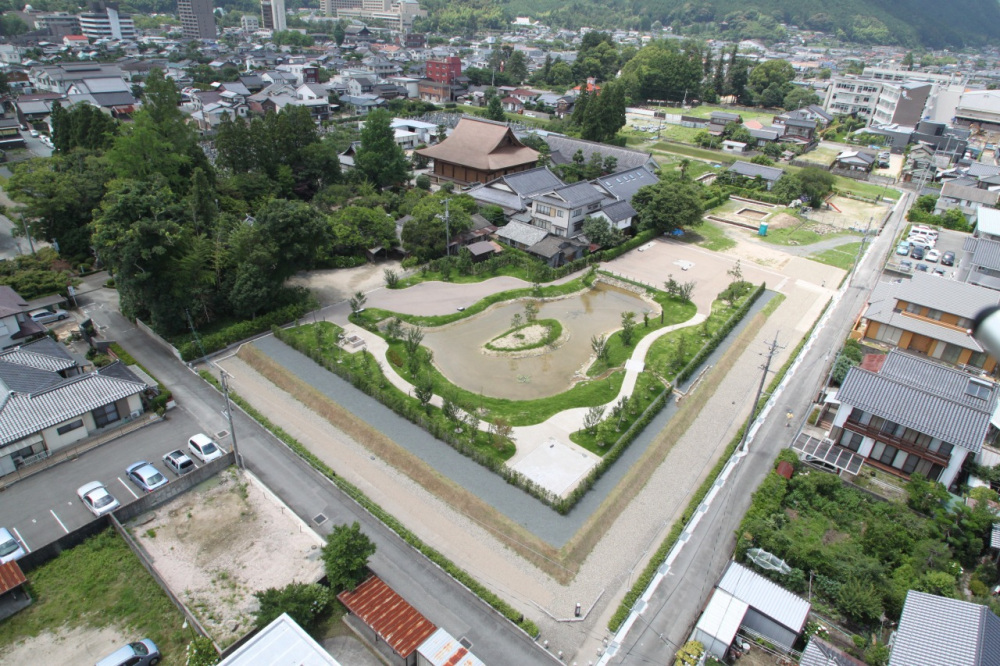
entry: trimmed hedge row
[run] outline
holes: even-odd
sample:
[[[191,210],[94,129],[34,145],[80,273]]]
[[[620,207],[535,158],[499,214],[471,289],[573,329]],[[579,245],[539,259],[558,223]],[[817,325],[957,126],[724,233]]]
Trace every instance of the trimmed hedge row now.
[[[230,399],[246,413],[288,446],[294,452],[331,481],[346,494],[405,541],[506,618],[535,639],[540,633],[537,626],[498,596],[481,584],[467,572],[460,568],[439,552],[425,543],[398,520],[369,498],[358,488],[341,477],[293,437],[273,423],[235,392],[230,391]],[[218,381],[210,372],[202,370],[198,373],[217,389],[222,391]]]
[[[685,527],[713,486],[716,480],[742,439],[746,426],[745,422],[727,446],[720,458],[694,494],[681,516],[675,522],[667,536],[658,548],[641,574],[625,596],[609,622],[608,629],[616,633],[627,618],[635,603],[639,599],[678,540]],[[815,328],[815,323],[809,332],[803,337],[786,362],[768,385],[766,393],[754,407],[755,415],[761,410],[785,376]]]
[[[675,381],[679,383],[686,381],[705,360],[711,353],[715,351],[725,338],[744,317],[755,302],[762,295],[766,288],[766,283],[761,283],[748,297],[744,302],[732,315],[713,335],[702,347],[696,355],[676,374]]]
[[[317,307],[317,303],[311,297],[298,303],[294,303],[260,316],[252,320],[247,320],[234,323],[216,332],[201,336],[201,347],[196,341],[192,340],[183,343],[178,346],[178,350],[184,360],[189,361],[202,357],[202,346],[205,354],[210,354],[234,343],[269,330],[274,326],[285,324],[303,316]]]

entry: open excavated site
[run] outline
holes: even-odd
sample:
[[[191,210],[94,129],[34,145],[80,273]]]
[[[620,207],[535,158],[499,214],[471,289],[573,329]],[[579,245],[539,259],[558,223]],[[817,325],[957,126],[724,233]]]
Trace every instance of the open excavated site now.
[[[192,611],[220,646],[228,645],[251,629],[257,602],[252,593],[274,587],[282,587],[292,582],[317,582],[323,575],[323,564],[320,556],[323,540],[250,474],[230,469],[129,524],[132,533],[151,558],[154,566],[170,588]]]

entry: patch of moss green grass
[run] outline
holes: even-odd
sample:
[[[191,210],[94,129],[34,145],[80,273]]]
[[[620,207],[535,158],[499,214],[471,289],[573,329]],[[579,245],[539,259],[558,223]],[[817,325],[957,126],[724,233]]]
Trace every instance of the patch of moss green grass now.
[[[194,630],[183,628],[184,618],[114,529],[108,528],[28,573],[29,588],[34,601],[32,605],[0,623],[0,648],[7,647],[29,636],[37,636],[45,631],[57,632],[61,628],[87,627],[91,628],[120,627],[136,637],[148,637],[154,641],[163,653],[165,666],[185,664],[185,646],[195,635]]]
[[[623,433],[636,421],[663,390],[665,385],[657,376],[649,372],[643,372],[638,375],[633,393],[636,404],[622,410],[616,429],[616,433]],[[599,439],[597,432],[593,433],[586,430],[579,430],[570,435],[571,441],[599,456],[603,456],[611,449],[611,445],[602,443]],[[611,414],[611,407],[605,410],[604,417],[608,418]]]
[[[840,268],[846,271],[851,270],[861,244],[860,242],[851,242],[810,255],[808,258],[813,261]]]
[[[552,344],[561,337],[563,329],[561,323],[555,319],[542,319],[517,326],[506,331],[485,345],[488,350],[503,352],[525,351],[544,347]],[[511,335],[517,335],[521,331],[533,327],[542,327],[546,329],[545,335],[539,340],[528,343],[516,344],[512,346],[500,347],[492,343]]]

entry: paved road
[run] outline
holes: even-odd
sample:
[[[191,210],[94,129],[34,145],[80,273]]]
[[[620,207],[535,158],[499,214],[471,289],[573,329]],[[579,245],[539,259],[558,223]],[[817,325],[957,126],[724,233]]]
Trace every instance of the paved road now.
[[[648,605],[606,663],[644,665],[673,663],[673,654],[687,639],[715,583],[721,576],[735,545],[734,531],[749,505],[751,494],[770,470],[773,461],[779,450],[789,445],[796,431],[786,428],[784,415],[788,410],[803,420],[834,359],[831,350],[838,349],[879,276],[882,264],[901,225],[913,194],[906,192],[886,226],[862,261],[853,283],[848,285],[824,327],[777,399],[772,415],[758,431],[747,455],[712,502],[708,511],[652,596]]]
[[[78,457],[16,482],[5,489],[0,502],[0,524],[14,530],[30,551],[49,543],[95,519],[76,496],[76,488],[95,480],[101,481],[123,505],[135,500],[142,492],[126,477],[125,467],[140,460],[152,461],[170,479],[175,478],[161,462],[162,455],[176,448],[184,448],[185,439],[200,431],[200,427],[185,410],[170,411],[168,419],[151,425],[109,442]]]
[[[489,664],[552,664],[553,658],[510,623],[414,550],[394,533],[358,506],[327,479],[321,476],[252,420],[237,410],[235,419],[238,446],[250,469],[295,512],[321,534],[328,534],[335,525],[358,521],[377,546],[377,551],[371,562],[372,569],[429,619],[459,638],[465,637],[472,643],[474,653]],[[123,318],[114,306],[112,292],[100,289],[82,297],[84,309],[104,336],[117,341],[173,392],[181,410],[210,433],[229,429],[223,414],[224,400],[217,392],[168,352],[155,344]],[[326,518],[319,524],[313,519],[321,515]]]

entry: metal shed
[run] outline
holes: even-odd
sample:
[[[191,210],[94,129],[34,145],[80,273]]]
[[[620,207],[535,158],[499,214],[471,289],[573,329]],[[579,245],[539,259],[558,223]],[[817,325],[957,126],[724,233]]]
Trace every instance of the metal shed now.
[[[762,635],[773,642],[790,649],[806,623],[810,609],[809,603],[779,585],[736,562],[731,562],[717,587],[748,604],[749,608],[742,622],[742,626]]]
[[[716,589],[695,628],[694,639],[699,641],[704,645],[707,652],[720,660],[724,659],[729,648],[733,642],[749,608],[748,604],[734,597],[723,590]]]

